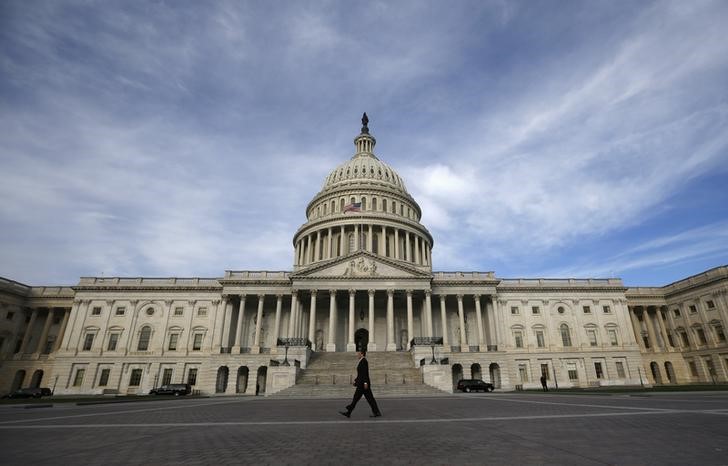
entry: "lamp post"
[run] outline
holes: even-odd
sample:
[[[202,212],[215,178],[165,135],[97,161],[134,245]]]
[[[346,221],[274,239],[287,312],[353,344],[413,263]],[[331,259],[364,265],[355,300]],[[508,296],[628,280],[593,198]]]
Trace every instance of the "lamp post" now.
[[[431,344],[432,354],[432,359],[430,363],[432,365],[438,364],[435,358],[435,354],[434,351],[435,345],[433,344]]]
[[[285,346],[285,353],[284,360],[282,364],[284,366],[290,366],[290,364],[287,358],[288,349],[289,345],[289,341],[287,340],[286,339]]]

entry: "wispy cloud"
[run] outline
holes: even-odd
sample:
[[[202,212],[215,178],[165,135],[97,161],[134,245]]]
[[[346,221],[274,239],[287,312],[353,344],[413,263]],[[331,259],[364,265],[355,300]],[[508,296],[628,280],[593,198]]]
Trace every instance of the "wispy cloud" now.
[[[725,178],[728,50],[722,31],[728,15],[724,2],[661,2],[638,4],[561,5],[557,15],[548,6],[522,2],[475,2],[446,7],[436,2],[288,3],[282,8],[256,2],[218,2],[206,5],[149,2],[97,5],[84,2],[8,2],[0,8],[0,158],[3,174],[0,195],[0,275],[32,283],[72,283],[82,274],[220,276],[225,269],[290,269],[293,255],[291,238],[304,219],[304,210],[330,170],[350,157],[359,114],[369,111],[380,157],[399,171],[423,211],[423,222],[435,234],[435,269],[542,271],[544,260],[581,243],[598,243],[671,211],[666,199],[689,196],[696,181],[708,173]],[[693,257],[722,251],[717,227],[700,236],[688,221],[674,229],[699,240],[706,252],[676,239],[663,247],[636,249],[614,259],[614,270],[659,265],[661,255]],[[565,256],[550,270],[584,276],[604,268]]]

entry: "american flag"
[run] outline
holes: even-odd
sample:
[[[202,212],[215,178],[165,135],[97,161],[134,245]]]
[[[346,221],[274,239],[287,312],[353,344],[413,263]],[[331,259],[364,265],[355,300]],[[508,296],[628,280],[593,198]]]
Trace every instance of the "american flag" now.
[[[350,212],[361,212],[361,202],[356,202],[358,203],[351,203],[345,206],[343,210],[343,213]]]

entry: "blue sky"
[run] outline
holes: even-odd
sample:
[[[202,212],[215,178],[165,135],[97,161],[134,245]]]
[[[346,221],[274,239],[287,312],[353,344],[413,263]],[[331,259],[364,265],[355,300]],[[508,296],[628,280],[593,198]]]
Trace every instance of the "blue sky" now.
[[[221,276],[225,270],[291,270],[293,257],[292,235],[305,220],[304,209],[331,170],[352,156],[363,110],[368,113],[378,156],[398,171],[424,212],[422,220],[435,237],[433,260],[436,271],[495,271],[499,277],[620,277],[631,286],[662,285],[728,262],[728,43],[725,39],[728,5],[726,1],[563,1],[352,2],[6,1],[0,6],[0,276],[35,285],[75,284],[80,276]]]

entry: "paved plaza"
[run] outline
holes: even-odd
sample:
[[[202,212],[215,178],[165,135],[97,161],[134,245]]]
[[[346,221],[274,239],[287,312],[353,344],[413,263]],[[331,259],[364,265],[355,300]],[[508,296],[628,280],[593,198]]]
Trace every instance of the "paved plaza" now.
[[[378,401],[385,417],[372,419],[363,399],[349,420],[337,414],[348,400],[334,399],[195,398],[80,406],[71,403],[30,409],[15,405],[0,405],[0,446],[2,464],[318,464],[627,464],[728,465],[728,393],[724,392],[639,395],[581,395],[521,393],[459,394],[422,398],[383,398]]]

